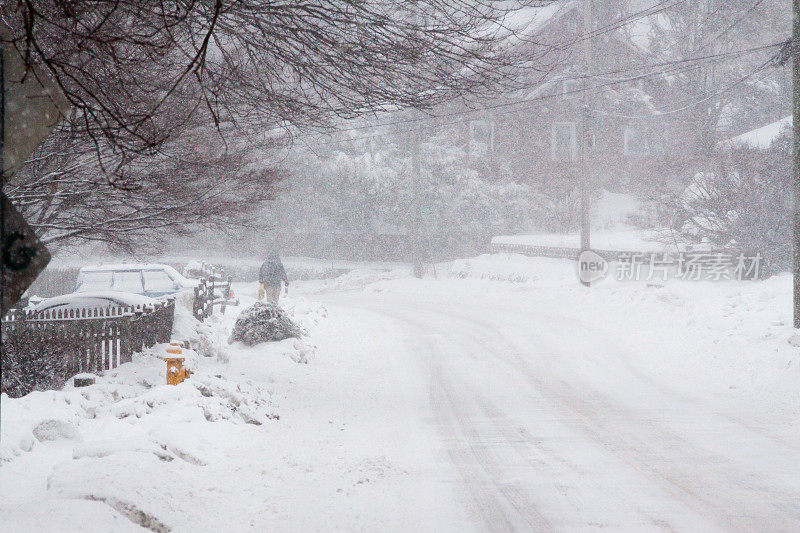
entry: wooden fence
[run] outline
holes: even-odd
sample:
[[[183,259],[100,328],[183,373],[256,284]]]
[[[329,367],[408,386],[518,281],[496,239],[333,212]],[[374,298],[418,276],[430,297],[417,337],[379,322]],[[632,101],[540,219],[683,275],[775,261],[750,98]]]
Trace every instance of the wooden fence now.
[[[131,360],[132,354],[150,346],[170,340],[174,318],[175,300],[171,299],[152,306],[122,307],[110,307],[93,309],[50,310],[37,313],[30,310],[13,310],[2,318],[2,345],[4,370],[26,366],[26,361],[37,367],[48,366],[34,363],[35,359],[43,357],[58,358],[64,381],[81,372],[95,372],[111,369]],[[38,376],[31,376],[31,381],[36,381]],[[4,389],[7,381],[4,375]]]
[[[226,281],[222,281],[215,276],[201,279],[199,284],[194,290],[193,314],[197,319],[202,321],[213,313],[213,308],[216,304],[220,306],[222,313],[224,313],[228,302],[231,297],[231,283],[232,279],[229,275]]]

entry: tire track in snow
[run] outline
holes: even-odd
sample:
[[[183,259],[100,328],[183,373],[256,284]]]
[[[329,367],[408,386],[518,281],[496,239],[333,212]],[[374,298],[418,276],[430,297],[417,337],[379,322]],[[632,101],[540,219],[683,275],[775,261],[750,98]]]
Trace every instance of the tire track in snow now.
[[[591,480],[586,479],[586,472],[553,450],[546,447],[526,431],[520,432],[510,431],[508,424],[498,424],[501,412],[492,402],[472,389],[469,395],[460,395],[459,401],[455,401],[456,395],[451,392],[448,396],[450,403],[450,410],[459,418],[458,423],[462,431],[466,428],[465,436],[472,444],[485,441],[481,434],[475,430],[472,419],[463,415],[463,403],[475,403],[487,420],[493,420],[493,429],[500,433],[502,443],[511,446],[518,456],[539,472],[547,471],[545,478],[549,480],[557,480],[560,474],[551,465],[558,464],[582,476],[583,483],[590,482],[600,489],[600,485]],[[434,336],[430,332],[430,323],[417,319],[413,319],[395,314],[388,315],[413,326],[420,331],[428,331],[424,336],[447,338],[451,345],[460,347],[459,353],[469,354],[472,359],[479,360],[481,354],[496,352],[496,348],[486,344],[486,338],[476,334],[474,328],[467,330],[459,330],[457,335],[452,331],[439,330]],[[497,479],[502,478],[502,471],[486,453],[485,448],[481,448],[476,455],[480,460],[483,468],[491,474],[490,478],[517,511],[527,513],[525,502],[530,499],[515,486],[510,487],[497,484]],[[637,510],[643,523],[649,523],[661,529],[675,531],[666,520],[649,514],[642,510]],[[446,390],[452,389],[441,375],[441,367],[437,366],[432,372],[433,379],[432,388],[437,382],[439,387]],[[544,529],[550,531],[555,529],[541,513],[537,512],[528,519],[530,524],[548,524]],[[580,506],[579,498],[570,498],[566,495],[561,495],[569,499],[572,509]],[[604,523],[594,522],[593,527],[605,527]],[[534,456],[546,455],[546,459],[535,460]],[[536,454],[531,454],[532,448],[536,450]],[[470,447],[475,451],[475,444]],[[464,338],[470,339],[467,343]]]
[[[553,526],[537,509],[526,490],[515,483],[508,481],[503,469],[489,449],[485,439],[475,420],[476,414],[486,420],[493,420],[480,408],[467,409],[481,396],[472,388],[458,393],[443,375],[441,365],[442,357],[440,344],[435,341],[437,335],[421,335],[426,339],[425,348],[435,359],[431,365],[430,399],[436,422],[445,439],[448,454],[461,475],[474,506],[489,530],[518,531],[553,531]],[[390,314],[394,318],[420,329],[419,324]],[[504,438],[502,444],[509,444]]]
[[[458,313],[430,310],[470,324],[460,332],[509,364],[517,368],[525,378],[557,408],[567,408],[581,420],[579,427],[596,441],[615,452],[617,456],[634,469],[668,489],[671,495],[692,509],[720,520],[722,528],[740,531],[758,530],[768,525],[771,531],[797,531],[800,523],[800,493],[777,493],[766,480],[754,479],[747,472],[736,469],[727,457],[698,448],[676,433],[657,425],[651,420],[647,421],[649,438],[645,441],[630,435],[626,437],[613,428],[610,421],[617,420],[634,421],[639,415],[620,405],[611,403],[602,394],[589,392],[584,386],[579,392],[571,384],[561,380],[556,381],[540,372],[533,371],[521,355],[518,347],[513,344],[491,323]],[[686,469],[689,464],[710,467],[713,478],[704,477],[696,470],[676,474],[660,466],[665,455],[651,449],[654,444],[665,446],[680,459],[675,461],[675,467]],[[763,500],[776,512],[782,512],[780,516],[752,516],[751,503]],[[495,344],[488,342],[486,336],[477,334],[475,330],[482,330],[503,341],[513,356],[508,355]],[[735,502],[718,502],[719,490],[728,488],[728,496],[737,498]],[[559,353],[562,349],[542,340],[541,335],[534,338],[546,346],[548,352]]]

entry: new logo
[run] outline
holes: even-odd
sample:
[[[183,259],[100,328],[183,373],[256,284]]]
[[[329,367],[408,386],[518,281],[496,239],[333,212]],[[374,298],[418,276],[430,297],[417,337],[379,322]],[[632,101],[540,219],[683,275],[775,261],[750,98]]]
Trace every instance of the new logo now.
[[[609,266],[608,262],[601,256],[592,250],[584,250],[580,255],[578,259],[578,276],[581,282],[588,283],[601,280],[608,274]]]

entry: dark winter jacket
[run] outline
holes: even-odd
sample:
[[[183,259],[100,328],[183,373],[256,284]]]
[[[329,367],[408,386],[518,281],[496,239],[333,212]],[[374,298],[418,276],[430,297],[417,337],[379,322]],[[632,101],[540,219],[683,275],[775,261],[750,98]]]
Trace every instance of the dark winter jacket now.
[[[287,286],[289,283],[284,267],[278,255],[272,255],[261,265],[259,273],[259,283],[272,286],[279,285],[282,280]]]

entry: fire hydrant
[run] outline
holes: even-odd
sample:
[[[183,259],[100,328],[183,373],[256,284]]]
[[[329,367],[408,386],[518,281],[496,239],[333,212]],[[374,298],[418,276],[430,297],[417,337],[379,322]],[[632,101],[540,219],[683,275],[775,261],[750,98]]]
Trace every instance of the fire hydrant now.
[[[182,382],[191,375],[191,371],[183,367],[184,357],[179,357],[182,353],[182,349],[173,345],[165,351],[173,357],[164,357],[167,364],[167,385],[176,385]]]

